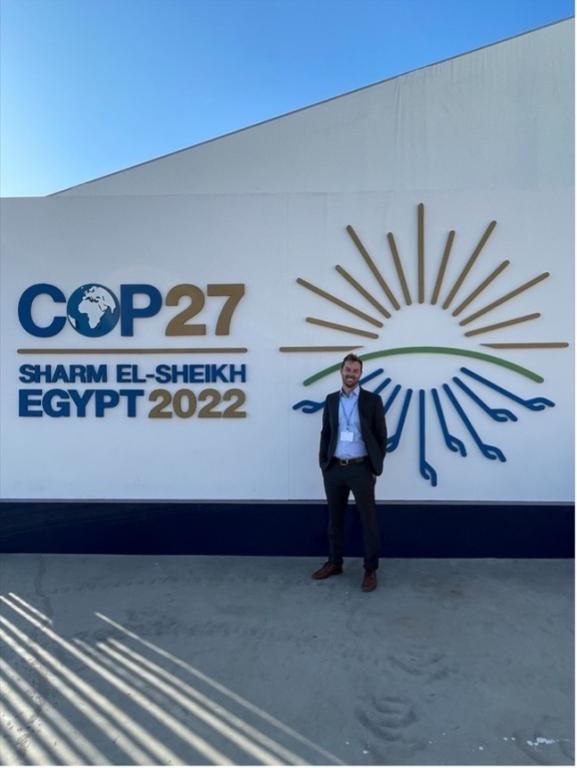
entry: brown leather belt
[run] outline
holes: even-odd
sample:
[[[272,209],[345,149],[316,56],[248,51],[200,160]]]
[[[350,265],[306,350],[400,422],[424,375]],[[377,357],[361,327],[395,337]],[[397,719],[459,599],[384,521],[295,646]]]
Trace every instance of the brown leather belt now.
[[[362,457],[346,459],[339,459],[335,457],[334,461],[341,466],[346,466],[350,464],[357,464],[362,463],[366,460],[366,456]]]

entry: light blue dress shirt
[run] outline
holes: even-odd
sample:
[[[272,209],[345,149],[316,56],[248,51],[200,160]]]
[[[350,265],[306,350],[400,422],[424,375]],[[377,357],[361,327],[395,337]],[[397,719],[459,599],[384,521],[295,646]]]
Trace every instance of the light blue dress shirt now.
[[[360,423],[358,405],[360,389],[358,384],[353,391],[348,395],[341,390],[339,400],[339,412],[338,425],[339,435],[335,451],[335,457],[338,459],[347,459],[364,457],[368,453],[360,431]],[[353,432],[353,438],[351,442],[341,440],[341,432],[345,430]]]

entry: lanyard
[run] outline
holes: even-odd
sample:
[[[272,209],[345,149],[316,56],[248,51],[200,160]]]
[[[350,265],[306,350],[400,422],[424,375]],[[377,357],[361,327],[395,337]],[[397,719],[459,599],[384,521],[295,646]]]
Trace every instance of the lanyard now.
[[[342,411],[343,419],[346,431],[350,431],[350,427],[356,405],[356,401],[354,397],[346,398],[352,400],[352,406],[348,413],[345,407],[345,402],[344,404],[345,397],[342,395],[340,395],[339,402],[339,407]]]

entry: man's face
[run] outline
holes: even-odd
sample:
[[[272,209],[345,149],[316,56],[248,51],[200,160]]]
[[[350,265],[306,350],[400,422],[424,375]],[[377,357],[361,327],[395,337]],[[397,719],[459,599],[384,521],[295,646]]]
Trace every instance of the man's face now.
[[[345,391],[352,391],[356,386],[361,376],[362,372],[361,363],[355,362],[347,361],[341,369],[342,380]]]

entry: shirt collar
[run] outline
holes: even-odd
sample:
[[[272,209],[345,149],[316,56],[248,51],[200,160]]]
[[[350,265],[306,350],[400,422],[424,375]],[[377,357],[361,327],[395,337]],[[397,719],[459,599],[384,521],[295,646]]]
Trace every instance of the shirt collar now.
[[[360,386],[358,383],[354,389],[353,389],[349,395],[346,395],[342,388],[341,387],[340,394],[341,396],[348,397],[348,398],[353,397],[357,398],[359,396],[360,390]]]

